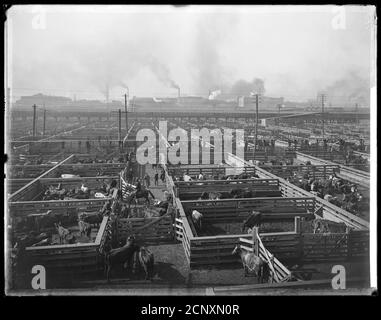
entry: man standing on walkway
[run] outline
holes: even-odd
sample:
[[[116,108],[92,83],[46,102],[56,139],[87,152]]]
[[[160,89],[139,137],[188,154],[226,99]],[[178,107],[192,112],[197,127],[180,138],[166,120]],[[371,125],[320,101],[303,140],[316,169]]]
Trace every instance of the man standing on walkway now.
[[[145,185],[148,189],[150,186],[150,176],[146,173],[144,177]]]
[[[165,172],[163,169],[160,176],[160,178],[164,184],[165,181]]]
[[[157,171],[154,176],[154,182],[155,186],[158,186],[158,183],[159,175]]]

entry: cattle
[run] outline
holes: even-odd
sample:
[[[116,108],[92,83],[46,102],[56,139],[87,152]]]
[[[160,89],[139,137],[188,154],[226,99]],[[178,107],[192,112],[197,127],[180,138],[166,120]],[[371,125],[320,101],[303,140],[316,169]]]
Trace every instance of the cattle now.
[[[192,213],[192,220],[194,224],[198,230],[201,230],[202,226],[202,222],[203,214],[196,210],[193,210]]]
[[[130,264],[131,259],[134,253],[139,250],[139,246],[136,245],[134,236],[130,236],[127,240],[125,245],[119,248],[112,249],[108,252],[105,253],[105,270],[107,277],[107,281],[110,282],[111,271],[116,265],[121,264],[126,264],[124,263]]]
[[[222,198],[222,194],[218,192],[203,192],[200,197],[199,200],[218,200]]]
[[[79,220],[81,220],[86,223],[91,224],[89,225],[94,226],[99,227],[99,226],[103,220],[103,216],[102,213],[94,212],[90,212],[92,213],[80,213],[79,216]]]
[[[238,243],[232,252],[232,255],[238,255],[240,256],[244,271],[244,277],[251,273],[253,273],[257,278],[259,283],[263,283],[269,279],[270,269],[267,263],[258,256],[253,253],[245,252]]]
[[[262,221],[262,215],[260,212],[254,211],[247,217],[247,218],[243,223],[241,231],[243,234],[246,228],[252,229],[254,226],[259,227]]]
[[[345,233],[348,227],[344,222],[340,222],[340,223],[325,219],[324,219],[319,218],[312,221],[313,233]]]
[[[54,224],[57,231],[58,231],[59,239],[60,244],[61,244],[65,243],[66,239],[70,233],[71,232],[67,229],[61,226],[61,225],[60,221],[57,225],[57,223]]]
[[[17,241],[18,247],[22,247],[23,248],[31,246],[36,246],[37,244],[42,245],[41,242],[46,241],[47,245],[49,241],[50,243],[51,235],[52,234],[47,233],[39,233],[39,234],[34,231],[32,231],[28,234],[21,237],[18,237]]]
[[[90,238],[91,232],[91,225],[88,223],[84,221],[80,218],[78,222],[79,228],[80,236],[85,235],[89,238]]]
[[[89,188],[84,185],[85,184],[82,184],[80,190],[81,188],[81,191],[85,193],[89,192]]]

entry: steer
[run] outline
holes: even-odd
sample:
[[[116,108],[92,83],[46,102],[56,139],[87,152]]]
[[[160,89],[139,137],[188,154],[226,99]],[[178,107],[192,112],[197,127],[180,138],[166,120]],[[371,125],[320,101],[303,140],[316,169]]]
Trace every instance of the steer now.
[[[67,229],[61,226],[61,225],[60,221],[57,225],[57,223],[54,224],[58,232],[60,244],[64,243],[67,237],[70,233],[71,232]]]
[[[79,216],[79,220],[81,220],[91,225],[94,225],[98,227],[101,223],[103,219],[103,217],[102,213],[93,212],[91,213],[81,213]]]
[[[201,230],[202,224],[202,222],[203,214],[196,210],[193,210],[192,213],[192,220],[194,224],[198,230]]]
[[[257,211],[253,211],[243,223],[241,232],[244,233],[245,229],[248,228],[252,229],[255,226],[259,227],[262,221],[262,215],[261,213]]]

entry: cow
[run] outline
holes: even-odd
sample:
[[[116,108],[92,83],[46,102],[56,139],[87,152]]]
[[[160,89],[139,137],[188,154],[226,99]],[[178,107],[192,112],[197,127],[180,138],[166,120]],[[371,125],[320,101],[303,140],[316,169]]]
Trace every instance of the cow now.
[[[89,238],[90,238],[91,232],[91,227],[90,223],[83,221],[80,217],[78,222],[79,228],[80,236],[85,235]]]
[[[100,227],[99,226],[103,220],[103,216],[102,213],[94,212],[90,212],[92,213],[80,213],[79,215],[79,219],[77,220],[82,220],[82,221],[87,223],[91,225],[95,225],[96,227]]]
[[[198,230],[201,230],[202,226],[202,222],[203,214],[196,210],[193,210],[192,213],[192,220],[194,224]]]
[[[56,229],[57,229],[59,237],[59,242],[60,244],[64,243],[66,239],[70,233],[70,231],[62,226],[60,222],[57,224],[58,223],[54,223]]]
[[[340,223],[325,219],[318,218],[312,221],[313,233],[342,233],[346,232],[347,228],[347,226],[344,222],[340,222]]]
[[[131,259],[136,251],[140,249],[138,245],[135,242],[135,238],[131,235],[127,240],[125,245],[119,248],[112,249],[105,253],[105,270],[107,277],[107,282],[110,282],[110,277],[112,269],[115,265],[122,264],[130,264]]]
[[[252,229],[254,226],[259,227],[262,221],[262,215],[261,213],[257,211],[253,211],[247,218],[243,223],[241,231],[243,234],[246,228]]]

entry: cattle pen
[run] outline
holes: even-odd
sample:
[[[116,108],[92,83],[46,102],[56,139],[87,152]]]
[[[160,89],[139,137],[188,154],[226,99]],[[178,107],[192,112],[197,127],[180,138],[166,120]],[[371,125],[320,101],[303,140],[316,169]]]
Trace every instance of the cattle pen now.
[[[195,164],[141,164],[131,175],[132,159],[124,156],[139,147],[127,133],[122,144],[97,143],[96,138],[91,141],[92,151],[88,152],[72,138],[63,146],[61,141],[50,142],[63,148],[62,153],[42,155],[37,164],[35,155],[22,156],[26,162],[18,161],[9,164],[7,185],[8,197],[8,257],[11,262],[16,240],[22,239],[25,235],[50,232],[44,219],[48,216],[50,225],[60,223],[78,238],[74,243],[57,243],[59,233],[51,227],[55,233],[49,245],[29,245],[24,248],[23,258],[10,267],[14,286],[22,289],[30,287],[33,266],[45,266],[48,288],[142,288],[173,286],[192,288],[211,286],[216,293],[242,292],[246,290],[295,287],[302,288],[313,288],[326,285],[330,275],[329,266],[340,264],[351,267],[366,263],[369,258],[369,222],[292,183],[290,176],[307,176],[312,179],[328,179],[332,176],[341,176],[347,169],[341,164],[326,162],[303,163],[313,158],[301,156],[298,150],[281,155],[283,164],[263,163],[276,157],[278,151],[258,152],[251,162],[245,160],[254,152],[246,151],[244,159],[229,153],[222,163],[204,164],[202,156]],[[156,274],[152,283],[141,279],[121,265],[115,271],[109,284],[104,276],[105,258],[110,250],[121,248],[132,235],[136,243],[150,250],[155,256]],[[238,245],[245,254],[254,254],[267,263],[271,272],[270,280],[264,284],[254,277],[243,277],[241,256],[232,254]],[[80,235],[78,221],[80,214],[97,215],[106,207],[110,207],[98,225],[93,226],[89,237]],[[124,198],[125,184],[136,185],[140,182],[154,194],[147,202]],[[49,190],[52,194],[83,187],[92,190],[83,198],[52,198]],[[314,220],[327,220],[338,229],[314,234]],[[259,226],[245,229],[244,224],[253,212],[259,212],[262,218]],[[113,192],[100,197],[95,193],[113,183]],[[198,226],[191,216],[194,210],[202,214],[202,227]],[[159,182],[149,185],[143,178],[146,173],[152,178],[160,174]],[[169,204],[164,211],[160,211],[159,204],[168,200]],[[147,126],[137,122],[128,133],[134,133],[136,128]],[[236,197],[235,193],[243,190],[247,195]],[[85,131],[84,135],[95,135],[94,130]],[[355,180],[361,177],[356,170],[357,177],[347,177]],[[152,128],[159,128],[152,122]],[[108,147],[114,150],[108,154]]]
[[[242,222],[242,217],[246,217],[248,210],[244,207],[258,209],[269,214],[264,218],[270,221],[287,221],[292,230],[280,232],[260,232],[259,235],[265,248],[287,265],[315,263],[324,263],[332,261],[362,261],[367,259],[369,255],[369,232],[366,222],[359,219],[348,219],[348,215],[338,208],[333,209],[328,203],[322,203],[294,186],[278,178],[259,168],[255,168],[256,173],[263,174],[267,178],[256,180],[227,180],[183,182],[174,182],[171,176],[167,173],[166,179],[168,189],[172,192],[177,215],[175,226],[177,239],[182,242],[186,256],[191,268],[198,268],[210,265],[225,265],[237,261],[232,255],[232,251],[237,243],[250,244],[252,240],[252,235],[239,233],[233,234],[219,234],[211,236],[203,236],[198,234],[189,217],[189,212],[196,209],[203,213],[205,222],[221,222],[227,225],[237,219]],[[336,221],[347,222],[347,229],[340,233],[322,234],[313,234],[311,229],[305,232],[303,226],[309,224],[301,222],[310,215],[314,217],[328,215],[332,217],[334,209]],[[222,193],[241,184],[245,187],[249,186],[255,191],[269,193],[270,197],[248,199],[201,200],[196,200],[201,193],[208,190]],[[210,172],[222,169],[218,167],[187,166],[182,169],[186,172]],[[181,172],[181,166],[173,169],[169,166],[168,172]],[[270,196],[279,189],[282,197],[272,197]],[[338,213],[347,218],[341,220]],[[253,165],[246,170],[254,170]]]

